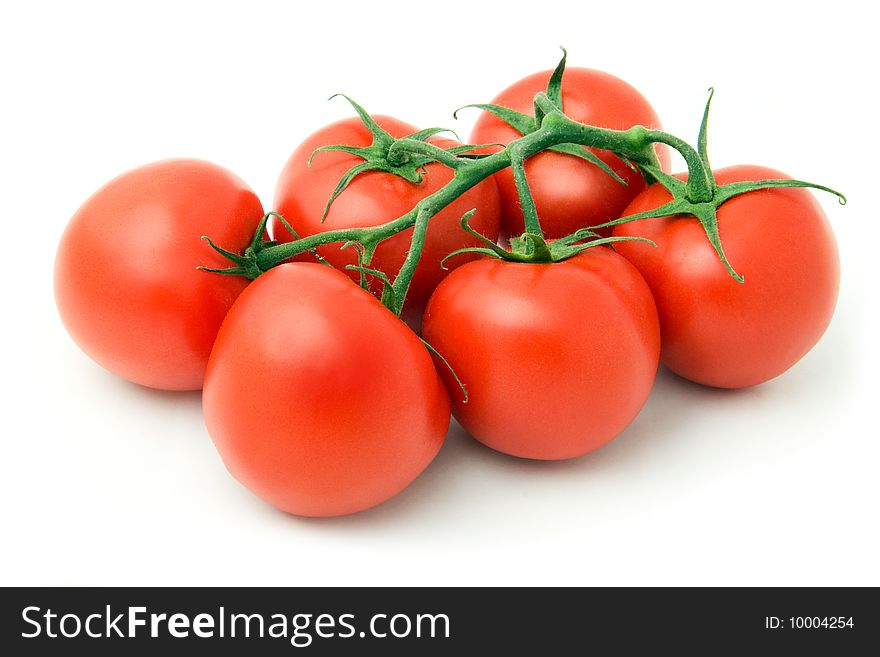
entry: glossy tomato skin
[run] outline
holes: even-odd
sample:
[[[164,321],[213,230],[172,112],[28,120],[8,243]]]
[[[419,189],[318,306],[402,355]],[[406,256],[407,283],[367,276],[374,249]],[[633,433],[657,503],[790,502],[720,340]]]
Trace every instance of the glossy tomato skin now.
[[[401,491],[432,461],[444,439],[450,419],[450,401],[427,350],[408,327],[370,295],[333,268],[311,263],[287,263],[259,276],[235,303],[224,322],[211,355],[203,395],[203,406],[207,428],[230,473],[263,500],[289,513],[306,516],[333,516],[357,512],[381,503]]]
[[[104,368],[130,381],[153,388],[168,390],[200,390],[212,344],[225,314],[247,283],[245,279],[211,274],[195,269],[200,265],[217,268],[231,265],[199,238],[206,234],[226,248],[237,252],[247,247],[264,212],[255,193],[236,175],[212,163],[188,158],[156,162],[122,174],[102,187],[81,206],[68,225],[59,244],[54,271],[56,303],[65,327],[82,350]]]
[[[650,286],[657,303],[662,333],[662,363],[680,376],[702,384],[724,388],[739,388],[760,384],[785,372],[813,347],[829,325],[837,299],[839,283],[839,255],[831,227],[812,193],[804,189],[772,189],[748,193],[726,202],[717,210],[719,233],[728,260],[745,281],[739,284],[729,275],[711,247],[698,220],[680,216],[635,221],[615,227],[614,235],[636,235],[653,239],[658,248],[635,242],[618,243],[617,250],[637,267]],[[786,178],[785,174],[765,167],[741,165],[717,170],[715,176],[719,184],[741,181]],[[669,200],[669,193],[657,184],[644,191],[624,212],[629,215],[652,209]]]
[[[608,248],[596,247],[567,261],[551,264],[523,264],[484,259],[461,266],[440,284],[429,302],[424,321],[424,336],[448,361],[470,393],[466,403],[450,376],[446,375],[455,417],[472,436],[495,450],[523,458],[554,460],[576,457],[596,449],[614,438],[631,422],[645,403],[656,375],[659,353],[659,331],[656,311],[650,292],[635,268]]]
[[[452,180],[453,172],[440,164],[428,164],[422,183],[415,184],[395,175],[382,172],[367,172],[356,177],[335,201],[323,223],[321,217],[335,187],[351,167],[363,162],[361,158],[341,152],[323,152],[315,155],[310,168],[307,163],[315,149],[325,145],[342,144],[362,147],[370,145],[373,137],[358,117],[335,122],[317,131],[298,147],[288,160],[277,183],[275,202],[276,209],[302,237],[339,228],[376,226],[392,220],[408,212],[423,198],[435,192]],[[496,185],[492,179],[487,179],[468,191],[431,219],[422,256],[409,290],[403,315],[411,324],[417,324],[432,291],[448,272],[439,266],[442,259],[457,248],[481,245],[461,229],[460,222],[464,213],[477,208],[470,222],[475,230],[492,240],[499,236],[500,202]],[[370,266],[386,273],[393,280],[403,263],[414,231],[410,229],[379,244]],[[340,250],[341,243],[319,247],[318,253],[340,270],[358,261],[354,249]],[[391,117],[376,116],[377,123],[394,137],[399,138],[415,132],[415,127]],[[271,230],[274,238],[283,242],[292,240],[290,234],[277,219],[272,219]],[[456,144],[451,140],[431,139],[432,143],[445,148]],[[382,284],[374,279],[369,282],[374,293],[381,295]],[[465,256],[449,261],[449,267],[456,267],[471,258]],[[353,280],[358,280],[357,272],[348,272]]]
[[[545,237],[558,238],[568,235],[581,228],[596,225],[617,218],[630,201],[645,187],[644,179],[607,150],[591,149],[629,184],[625,187],[594,165],[575,157],[546,151],[526,160],[525,168]],[[567,68],[562,79],[563,110],[573,120],[600,127],[623,130],[636,125],[659,129],[661,125],[656,113],[646,99],[634,88],[619,78],[597,70],[582,68]],[[544,71],[521,79],[500,93],[492,102],[529,115],[533,114],[534,97],[539,92],[546,90],[552,71]],[[524,221],[512,172],[509,167],[495,175],[501,196],[502,230],[508,235],[520,235],[524,230]],[[480,144],[496,143],[507,144],[521,136],[518,132],[500,119],[484,111],[478,119],[471,136],[471,143]],[[667,147],[657,145],[657,152],[664,170],[669,168],[669,153]]]

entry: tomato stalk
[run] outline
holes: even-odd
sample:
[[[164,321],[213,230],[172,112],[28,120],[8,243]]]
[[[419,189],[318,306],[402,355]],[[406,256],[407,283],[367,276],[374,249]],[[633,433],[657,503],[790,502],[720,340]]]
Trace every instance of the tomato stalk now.
[[[690,215],[698,219],[721,262],[737,281],[743,281],[729,262],[723,250],[717,224],[717,208],[732,197],[760,189],[790,187],[810,187],[835,194],[843,205],[847,200],[841,193],[821,185],[795,180],[766,180],[717,186],[708,159],[706,133],[712,90],[705,108],[696,149],[676,135],[638,125],[622,131],[579,123],[564,114],[561,101],[561,80],[565,62],[565,55],[550,80],[547,91],[538,93],[534,98],[535,115],[530,117],[495,105],[472,105],[497,115],[524,135],[491,155],[474,152],[486,145],[467,145],[444,149],[425,140],[443,130],[434,127],[400,139],[391,138],[358,104],[348,99],[374,136],[373,145],[363,148],[342,145],[325,147],[318,150],[341,150],[365,159],[343,177],[327,204],[327,209],[354,177],[367,170],[381,170],[398,175],[416,184],[421,181],[421,171],[426,164],[435,161],[452,169],[455,177],[438,191],[422,199],[407,213],[378,226],[346,228],[319,233],[283,244],[265,241],[265,220],[244,255],[235,254],[214,246],[235,265],[219,272],[253,278],[301,253],[310,252],[325,244],[342,243],[342,248],[358,246],[359,265],[349,267],[361,271],[363,285],[365,274],[381,276],[386,284],[383,302],[399,316],[424,245],[429,220],[479,182],[511,166],[519,193],[527,232],[511,241],[513,248],[510,252],[487,242],[485,248],[470,248],[455,252],[479,252],[522,262],[549,262],[565,259],[589,247],[629,238],[602,238],[593,230],[647,218],[675,215]],[[583,229],[552,243],[545,242],[525,171],[525,160],[547,150],[578,157],[597,165],[622,184],[627,184],[587,148],[608,150],[668,190],[673,200],[650,212],[627,216]],[[392,283],[383,273],[368,268],[379,243],[413,227],[411,245],[401,269]],[[688,168],[687,182],[663,172],[653,145],[663,143],[680,152]],[[462,228],[469,230],[467,220],[471,212],[462,217]]]
[[[424,198],[411,211],[380,226],[347,228],[316,234],[284,244],[275,244],[255,240],[251,252],[237,257],[234,274],[251,278],[297,255],[331,243],[356,243],[362,246],[362,257],[358,267],[368,267],[373,253],[380,242],[410,228],[416,227],[410,249],[402,267],[392,284],[393,293],[390,308],[394,313],[400,313],[413,274],[421,256],[427,225],[431,218],[468,190],[495,173],[509,166],[522,167],[525,160],[556,145],[574,143],[614,151],[633,161],[648,165],[657,163],[651,142],[646,139],[647,131],[638,126],[625,131],[613,130],[580,124],[566,117],[556,108],[545,115],[540,129],[515,141],[497,153],[484,156],[455,155],[426,142],[409,138],[399,139],[389,150],[427,156],[454,169],[454,179],[433,194]],[[527,225],[527,233],[541,236],[537,214],[531,200],[530,221]]]

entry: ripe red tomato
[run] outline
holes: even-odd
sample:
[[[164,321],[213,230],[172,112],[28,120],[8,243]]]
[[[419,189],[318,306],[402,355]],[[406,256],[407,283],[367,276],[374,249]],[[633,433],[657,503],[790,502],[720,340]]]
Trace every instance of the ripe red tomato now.
[[[733,198],[718,209],[718,228],[725,253],[734,269],[745,279],[743,283],[736,282],[725,269],[707,239],[699,220],[685,215],[642,220],[615,226],[614,235],[638,235],[656,241],[657,249],[638,242],[619,242],[615,248],[639,269],[651,289],[657,303],[662,333],[662,362],[674,372],[692,381],[721,388],[737,388],[760,384],[786,371],[813,347],[829,325],[838,294],[839,258],[833,232],[817,200],[806,189],[765,189]],[[786,178],[785,174],[760,166],[737,166],[714,171],[717,183]],[[623,214],[630,215],[654,209],[671,198],[661,185],[653,185],[636,198]]]
[[[289,263],[278,266],[257,278],[234,304],[222,326],[210,358],[203,395],[203,407],[208,430],[230,473],[261,498],[285,512],[307,516],[331,516],[356,512],[377,505],[401,491],[431,462],[442,444],[450,418],[449,397],[422,342],[392,313],[338,270],[312,263]]]
[[[371,145],[372,135],[359,118],[351,118],[328,125],[313,134],[295,150],[284,167],[276,188],[275,208],[302,237],[339,228],[373,226],[388,222],[410,211],[418,201],[445,186],[453,177],[453,170],[436,163],[428,164],[421,184],[412,183],[394,174],[372,171],[357,176],[333,203],[323,223],[320,218],[336,186],[348,170],[364,161],[359,157],[342,152],[323,152],[315,155],[310,168],[307,162],[316,148],[329,145],[340,144],[362,147]],[[467,211],[478,209],[469,222],[474,229],[494,241],[498,237],[500,220],[499,199],[495,183],[490,179],[478,184],[431,219],[421,259],[410,286],[403,315],[411,324],[418,324],[430,294],[448,272],[440,267],[441,260],[456,249],[482,245],[460,228],[460,220]],[[392,280],[404,262],[413,232],[411,228],[379,245],[370,266],[387,274]],[[338,269],[357,262],[356,252],[352,248],[341,251],[339,243],[318,247],[318,253]],[[373,117],[380,126],[396,138],[415,133],[415,127],[390,117]],[[292,239],[290,233],[273,217],[271,228],[274,239],[284,242]],[[457,144],[452,140],[430,139],[431,143],[445,148]],[[380,296],[383,284],[372,278],[370,289]],[[455,267],[469,260],[467,255],[450,261],[449,266]],[[358,272],[348,271],[353,280],[359,280]]]
[[[594,450],[618,435],[635,417],[647,399],[656,374],[660,347],[657,314],[649,289],[634,267],[608,248],[596,247],[570,259],[552,264],[527,264],[483,259],[461,266],[440,284],[428,304],[424,322],[424,338],[445,357],[468,391],[468,402],[446,372],[455,417],[471,435],[488,446],[514,456],[537,459],[566,459]]]
[[[525,161],[525,169],[545,238],[560,238],[588,226],[597,225],[619,217],[622,210],[645,186],[643,178],[609,151],[590,149],[629,185],[622,185],[595,165],[573,156],[545,151]],[[635,89],[625,82],[607,73],[585,68],[567,68],[562,79],[563,109],[567,116],[578,122],[611,129],[627,129],[635,125],[659,129],[660,121],[648,101]],[[521,79],[500,93],[492,102],[525,114],[533,115],[533,101],[536,94],[546,90],[552,71],[544,71]],[[502,231],[510,235],[520,235],[524,230],[524,220],[511,168],[506,168],[495,175],[501,197]],[[480,144],[496,143],[507,144],[521,136],[519,132],[489,112],[482,112],[471,135],[471,143]],[[664,170],[669,169],[669,153],[665,146],[657,146],[657,152]]]
[[[69,222],[59,245],[55,266],[55,297],[64,326],[83,351],[104,368],[130,381],[164,390],[196,390],[201,388],[207,362],[217,331],[227,311],[247,283],[246,279],[211,274],[195,269],[198,265],[221,268],[231,265],[199,237],[207,235],[226,248],[237,252],[248,245],[264,212],[257,196],[242,180],[224,168],[199,160],[179,159],[156,162],[127,172],[107,183],[84,203]]]

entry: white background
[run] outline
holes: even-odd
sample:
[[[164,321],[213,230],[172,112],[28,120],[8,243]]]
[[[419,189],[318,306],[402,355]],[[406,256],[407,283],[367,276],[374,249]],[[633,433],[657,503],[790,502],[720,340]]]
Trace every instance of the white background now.
[[[288,585],[377,584],[657,584],[878,585],[878,474],[877,226],[876,43],[865,3],[625,3],[554,2],[376,2],[210,2],[4,3],[0,15],[0,177],[5,285],[0,326],[2,430],[0,584],[221,584]],[[821,196],[840,242],[843,287],[834,323],[820,344],[789,373],[766,385],[734,393],[705,389],[662,372],[645,410],[621,437],[595,454],[565,464],[524,462],[492,453],[453,428],[436,462],[403,495],[356,517],[313,521],[287,516],[261,503],[226,473],[202,424],[199,394],[158,393],[122,382],[93,365],[69,340],[55,313],[51,282],[55,247],[65,224],[81,202],[104,182],[130,167],[175,155],[207,158],[234,170],[254,187],[268,208],[280,167],[300,140],[324,123],[352,114],[343,101],[326,102],[331,93],[345,91],[375,113],[389,113],[421,126],[450,125],[466,137],[475,114],[454,122],[450,112],[462,104],[489,100],[512,80],[556,64],[559,43],[569,47],[570,64],[604,69],[629,81],[650,99],[668,130],[693,140],[709,85],[716,87],[710,147],[714,165],[757,162],[844,190],[851,200],[845,208]]]

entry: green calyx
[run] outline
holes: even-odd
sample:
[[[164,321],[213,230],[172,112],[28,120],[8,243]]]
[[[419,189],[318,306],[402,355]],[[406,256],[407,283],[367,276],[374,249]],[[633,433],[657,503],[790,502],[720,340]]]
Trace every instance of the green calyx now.
[[[395,138],[377,124],[375,120],[354,100],[343,94],[336,94],[330,99],[341,96],[349,102],[373,137],[372,145],[365,147],[357,147],[343,144],[323,146],[315,150],[311,155],[308,162],[310,167],[316,155],[322,152],[343,151],[364,161],[350,168],[336,186],[322,213],[321,222],[325,220],[332,204],[356,177],[368,171],[378,171],[398,176],[414,184],[421,183],[428,164],[435,162],[440,162],[452,167],[458,166],[457,155],[466,153],[478,147],[464,145],[447,149],[442,149],[427,142],[428,138],[443,132],[455,133],[450,130],[437,127],[421,130],[400,139]]]
[[[270,211],[264,215],[258,224],[251,242],[241,254],[234,253],[217,245],[207,235],[200,238],[207,242],[211,248],[231,262],[233,266],[225,268],[210,268],[198,265],[197,270],[224,275],[245,277],[252,281],[269,269],[261,264],[261,256],[266,252],[279,245],[278,241],[266,240],[268,220],[272,217],[277,218],[296,241],[301,239],[289,223],[278,212]],[[303,250],[312,254],[318,263],[331,267],[333,266],[317,253],[316,247],[311,247]],[[275,261],[272,266],[280,263]],[[346,248],[347,244],[341,248]]]
[[[757,190],[776,188],[811,188],[828,192],[837,196],[840,203],[845,205],[846,199],[842,193],[825,186],[798,180],[778,179],[747,181],[717,185],[709,163],[707,145],[707,130],[709,110],[715,89],[710,89],[699,132],[698,146],[696,150],[682,140],[669,134],[653,130],[647,131],[646,138],[652,142],[665,143],[676,149],[684,158],[688,167],[688,181],[683,181],[662,171],[659,167],[643,163],[639,164],[639,168],[665,188],[672,196],[671,200],[655,209],[641,213],[630,215],[592,227],[591,229],[609,227],[638,220],[678,215],[690,215],[699,220],[711,245],[729,274],[738,282],[744,282],[744,278],[737,273],[724,252],[718,225],[717,214],[719,207],[732,198]]]
[[[521,236],[510,238],[510,249],[505,249],[476,231],[469,225],[469,220],[475,211],[471,210],[463,215],[460,226],[470,235],[478,239],[485,246],[463,248],[455,251],[444,258],[440,265],[446,270],[445,264],[449,259],[465,253],[476,253],[511,262],[535,264],[545,264],[564,261],[590,248],[625,241],[640,241],[656,246],[654,242],[645,238],[624,236],[616,237],[604,237],[589,229],[581,229],[568,236],[548,242],[540,233],[525,232]]]
[[[266,231],[269,218],[273,216],[279,217],[289,230],[293,230],[281,216],[274,212],[270,212],[263,216],[259,223],[251,241],[242,254],[234,253],[215,244],[209,236],[201,236],[201,239],[207,242],[211,248],[231,262],[233,266],[225,268],[210,268],[198,265],[197,269],[207,272],[224,275],[245,277],[252,281],[265,271],[258,266],[257,254],[263,250],[278,245],[277,241],[266,241]]]

